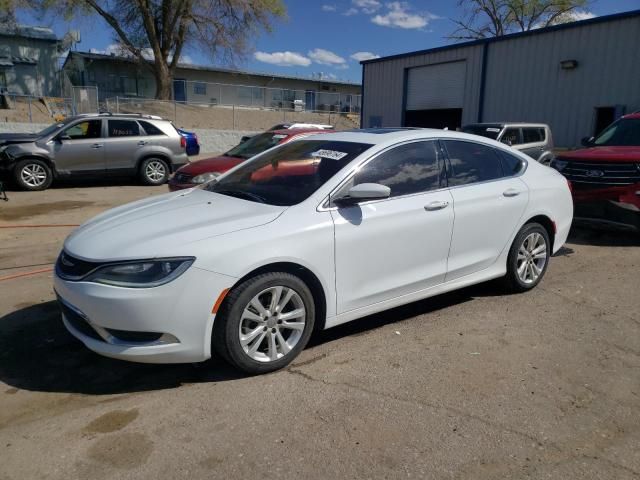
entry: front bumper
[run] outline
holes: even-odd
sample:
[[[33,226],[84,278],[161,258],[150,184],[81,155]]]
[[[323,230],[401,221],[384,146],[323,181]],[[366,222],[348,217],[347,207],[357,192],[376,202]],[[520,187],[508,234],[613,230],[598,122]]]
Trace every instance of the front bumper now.
[[[605,226],[610,228],[640,232],[640,183],[627,186],[619,186],[597,189],[574,188],[573,196],[574,202],[574,219],[577,223],[596,226]]]
[[[232,286],[236,279],[192,266],[182,275],[170,283],[154,288],[125,288],[86,282],[71,282],[54,275],[54,288],[63,306],[63,321],[69,332],[98,354],[119,359],[147,363],[186,363],[203,361],[211,357],[211,333],[215,316],[212,309],[221,292]]]

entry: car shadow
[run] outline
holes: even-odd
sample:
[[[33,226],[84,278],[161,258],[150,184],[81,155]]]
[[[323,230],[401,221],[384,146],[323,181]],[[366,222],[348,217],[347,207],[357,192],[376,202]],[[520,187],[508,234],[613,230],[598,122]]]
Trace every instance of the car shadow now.
[[[110,187],[133,186],[137,186],[144,189],[146,186],[141,184],[138,179],[130,177],[89,177],[87,178],[74,178],[56,179],[49,188],[54,190],[58,189],[79,188]],[[14,192],[19,192],[23,191],[13,181],[3,180],[5,190],[9,193]]]
[[[632,232],[624,231],[609,230],[602,228],[598,228],[573,225],[567,241],[572,244],[609,247],[629,247],[640,246],[640,234]]]
[[[159,365],[133,363],[103,357],[92,352],[65,330],[61,321],[58,307],[55,300],[26,307],[10,313],[0,318],[0,381],[15,388],[31,391],[104,395],[150,391],[176,388],[185,384],[219,382],[246,378],[247,375],[235,369],[222,360],[215,358],[199,364]],[[469,301],[477,297],[504,295],[504,290],[494,281],[416,302],[373,315],[325,331],[315,332],[307,348],[311,349],[347,336],[360,335],[387,325]]]

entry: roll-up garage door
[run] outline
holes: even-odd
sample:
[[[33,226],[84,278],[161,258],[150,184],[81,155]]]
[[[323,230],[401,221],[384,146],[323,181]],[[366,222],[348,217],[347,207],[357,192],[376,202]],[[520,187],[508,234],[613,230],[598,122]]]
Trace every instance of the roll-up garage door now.
[[[406,105],[406,110],[424,110],[443,109],[462,108],[463,104],[466,64],[463,60],[455,62],[412,68],[408,70]]]

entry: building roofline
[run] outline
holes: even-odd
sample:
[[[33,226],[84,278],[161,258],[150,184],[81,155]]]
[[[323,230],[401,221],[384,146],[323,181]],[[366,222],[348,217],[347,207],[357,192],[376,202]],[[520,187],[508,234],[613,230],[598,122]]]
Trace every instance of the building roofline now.
[[[9,37],[29,38],[54,43],[59,41],[53,30],[47,27],[18,24],[13,27],[7,26],[0,26],[0,36]]]
[[[594,24],[602,23],[617,20],[636,17],[640,16],[640,9],[630,11],[596,17],[588,19],[566,23],[528,31],[511,33],[503,36],[486,38],[453,44],[427,49],[398,54],[362,61],[359,63],[365,65],[420,55],[428,54],[448,50],[494,43],[509,40],[516,38],[532,36],[537,35]]]
[[[257,76],[269,78],[277,78],[306,81],[320,83],[334,84],[352,86],[361,86],[361,83],[340,80],[322,79],[298,76],[294,76],[242,70],[238,70],[219,67],[214,67],[181,63],[178,63],[177,68],[191,70],[215,72],[245,75]],[[63,65],[63,69],[71,55],[86,58],[90,58],[98,60],[115,60],[133,63],[137,63],[137,59],[123,56],[97,53],[76,51],[70,51]],[[147,62],[152,63],[152,60],[147,60]]]

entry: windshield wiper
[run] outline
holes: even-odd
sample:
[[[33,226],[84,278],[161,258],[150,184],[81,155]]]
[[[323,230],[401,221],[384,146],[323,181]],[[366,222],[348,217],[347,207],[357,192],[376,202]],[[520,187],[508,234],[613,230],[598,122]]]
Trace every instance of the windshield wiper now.
[[[236,190],[222,190],[218,191],[214,190],[214,193],[230,196],[243,199],[247,199],[252,201],[256,201],[260,203],[266,203],[266,200],[262,197],[256,194],[244,191]]]

